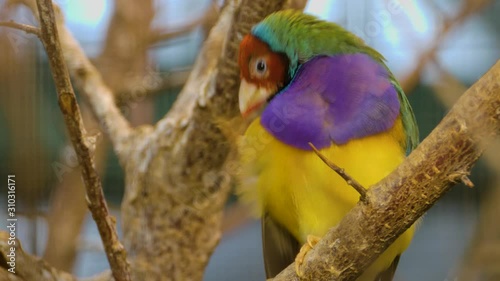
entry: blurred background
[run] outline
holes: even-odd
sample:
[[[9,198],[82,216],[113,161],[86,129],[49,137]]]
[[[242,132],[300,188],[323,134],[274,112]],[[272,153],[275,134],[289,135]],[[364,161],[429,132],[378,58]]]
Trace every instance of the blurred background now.
[[[0,176],[5,179],[7,174],[16,174],[18,205],[18,236],[26,251],[43,257],[56,267],[72,272],[81,277],[88,277],[109,268],[97,230],[86,208],[83,189],[75,155],[68,142],[46,57],[40,43],[33,36],[0,26]],[[415,111],[422,139],[436,126],[459,96],[500,58],[500,1],[494,0],[308,0],[305,11],[342,25],[362,38],[386,57],[389,66],[401,82]],[[115,93],[121,109],[134,125],[152,124],[165,115],[188,76],[196,56],[208,32],[217,19],[223,1],[199,0],[166,0],[144,1],[122,0],[60,0],[60,5],[66,17],[67,25],[102,74],[106,83]],[[473,189],[458,184],[424,217],[410,247],[401,259],[395,280],[405,281],[436,280],[454,280],[472,270],[481,270],[481,280],[500,280],[500,228],[497,217],[500,212],[500,145],[498,140],[476,166],[470,178],[476,184]],[[260,235],[260,223],[231,197],[224,221],[224,235],[211,260],[205,275],[205,280],[264,280]],[[114,215],[120,220],[120,203],[123,193],[124,175],[107,140],[101,135],[95,157],[108,201]],[[35,21],[27,8],[9,6],[7,0],[0,0],[0,21],[11,20],[34,25]],[[80,100],[87,130],[96,133],[100,131],[84,100]],[[6,191],[0,193],[0,220],[6,219]],[[140,32],[145,29],[151,29],[150,33]]]

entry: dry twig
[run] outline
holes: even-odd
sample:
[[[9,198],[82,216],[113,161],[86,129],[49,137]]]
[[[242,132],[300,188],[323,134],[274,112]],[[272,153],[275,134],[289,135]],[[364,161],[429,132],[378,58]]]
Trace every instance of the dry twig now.
[[[13,21],[8,21],[6,22],[0,22],[0,26],[2,26],[16,29],[21,30],[28,34],[32,34],[38,37],[40,37],[40,29],[36,27],[30,25],[18,23]]]
[[[79,44],[64,25],[64,18],[57,5],[54,5],[55,9],[55,20],[58,27],[59,38],[64,58],[67,66],[72,77],[75,77],[75,84],[87,99],[95,115],[104,131],[111,140],[114,149],[120,159],[126,158],[128,152],[124,149],[127,145],[133,132],[128,122],[115,105],[113,94],[109,88],[104,83],[100,74],[85,55]],[[37,8],[34,0],[15,0],[29,7],[36,16]]]
[[[312,143],[309,143],[309,145],[322,161],[334,171],[341,177],[345,180],[347,184],[353,187],[360,195],[360,201],[366,204],[370,201],[368,199],[367,196],[367,189],[362,186],[362,185],[349,175],[347,174],[343,168],[341,168],[327,158],[319,151],[317,149]]]
[[[130,280],[129,267],[126,257],[125,249],[119,241],[116,231],[114,218],[110,216],[104,196],[100,179],[96,171],[92,156],[92,150],[89,137],[86,134],[83,124],[80,112],[70,80],[69,75],[64,59],[59,40],[55,19],[54,12],[51,0],[38,0],[37,4],[41,29],[41,40],[46,50],[55,83],[58,96],[59,105],[63,114],[66,125],[81,168],[83,179],[86,189],[88,206],[96,223],[103,242],[114,278],[118,281],[125,281]]]

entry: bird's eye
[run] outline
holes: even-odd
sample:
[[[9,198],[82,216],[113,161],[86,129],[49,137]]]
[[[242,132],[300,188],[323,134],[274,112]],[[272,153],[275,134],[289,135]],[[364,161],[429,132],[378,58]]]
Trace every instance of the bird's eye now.
[[[266,71],[267,67],[266,63],[263,59],[259,59],[258,61],[257,59],[256,65],[256,69],[258,73],[264,73]]]
[[[266,60],[262,58],[257,58],[259,59],[256,59],[253,65],[253,70],[251,71],[256,77],[260,78],[264,78],[266,75],[268,70]]]

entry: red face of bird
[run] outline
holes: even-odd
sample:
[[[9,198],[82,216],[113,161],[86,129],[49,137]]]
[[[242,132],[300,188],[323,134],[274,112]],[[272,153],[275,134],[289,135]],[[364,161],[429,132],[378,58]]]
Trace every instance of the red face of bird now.
[[[252,35],[248,35],[241,41],[239,52],[239,61],[241,81],[239,92],[239,106],[241,114],[246,117],[262,108],[265,102],[280,90],[285,84],[287,76],[288,64],[288,58],[283,54],[273,52],[267,44]]]

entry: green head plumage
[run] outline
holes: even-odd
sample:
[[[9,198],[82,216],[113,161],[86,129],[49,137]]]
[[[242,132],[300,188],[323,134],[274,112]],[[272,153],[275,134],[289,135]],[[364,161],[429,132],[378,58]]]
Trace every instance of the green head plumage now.
[[[365,44],[363,40],[337,24],[321,20],[311,15],[301,13],[300,11],[290,10],[283,10],[272,14],[267,17],[252,29],[252,34],[268,44],[274,52],[278,52],[285,53],[290,61],[289,68],[289,73],[292,78],[299,64],[317,55],[330,55],[350,53],[365,53],[373,57],[375,60],[383,63],[384,59],[382,55]]]

